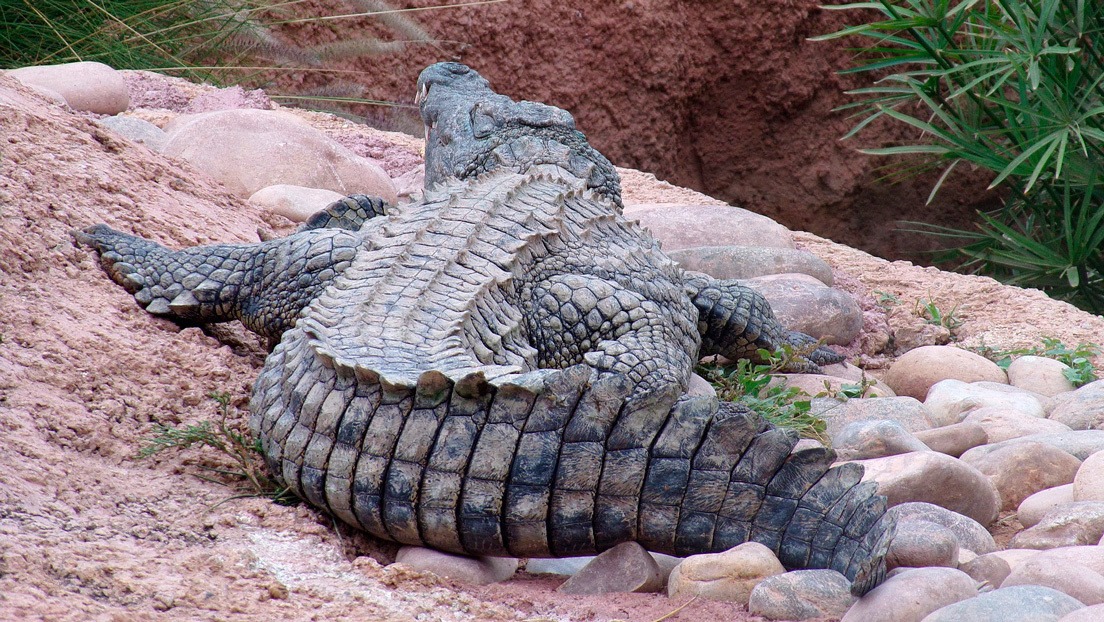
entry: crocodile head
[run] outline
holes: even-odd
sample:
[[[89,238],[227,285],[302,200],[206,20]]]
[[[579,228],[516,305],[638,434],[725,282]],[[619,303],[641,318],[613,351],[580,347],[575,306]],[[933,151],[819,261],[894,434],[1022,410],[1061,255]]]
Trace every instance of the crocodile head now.
[[[494,92],[484,78],[463,64],[447,62],[434,64],[423,70],[418,81],[416,98],[426,130],[425,167],[425,183],[427,188],[451,178],[465,179],[501,167],[523,172],[533,165],[555,164],[587,182],[587,186],[621,206],[619,176],[611,163],[587,142],[584,135],[576,129],[573,117],[565,110],[540,103],[525,101],[516,102],[506,96]]]

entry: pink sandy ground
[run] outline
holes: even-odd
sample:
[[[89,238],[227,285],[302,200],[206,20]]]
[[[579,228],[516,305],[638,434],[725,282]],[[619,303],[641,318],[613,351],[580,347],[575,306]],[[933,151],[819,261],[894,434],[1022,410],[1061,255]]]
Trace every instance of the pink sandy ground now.
[[[231,499],[239,490],[198,478],[202,466],[229,465],[209,450],[193,449],[137,459],[155,424],[190,424],[218,418],[211,392],[230,393],[234,425],[242,425],[251,385],[266,352],[258,340],[237,326],[208,330],[181,327],[143,312],[128,294],[105,277],[92,253],[73,244],[69,230],[101,222],[175,246],[258,240],[258,228],[286,232],[292,224],[237,199],[182,161],[172,161],[99,128],[92,119],[59,109],[9,78],[0,76],[0,385],[0,620],[473,620],[758,620],[737,605],[698,600],[664,619],[684,603],[656,594],[620,594],[588,597],[564,596],[554,590],[561,579],[520,574],[510,582],[470,588],[390,563],[395,547],[351,532],[305,506],[283,507],[264,499]],[[962,340],[998,347],[1030,345],[1046,334],[1071,343],[1102,338],[1104,321],[1033,292],[1000,286],[992,281],[883,261],[807,234],[797,234],[801,244],[831,262],[846,287],[865,301],[868,331],[850,350],[883,365],[886,356],[862,348],[893,327],[868,294],[874,289],[893,293],[906,302],[929,297],[945,308],[958,304]],[[408,172],[417,163],[419,142],[322,115],[302,115],[343,142],[381,160],[394,176]],[[626,200],[633,202],[715,202],[634,171],[625,171]],[[194,86],[221,107],[256,104],[251,100]],[[166,122],[175,112],[146,108],[133,114]],[[182,89],[180,82],[151,80],[149,89]]]

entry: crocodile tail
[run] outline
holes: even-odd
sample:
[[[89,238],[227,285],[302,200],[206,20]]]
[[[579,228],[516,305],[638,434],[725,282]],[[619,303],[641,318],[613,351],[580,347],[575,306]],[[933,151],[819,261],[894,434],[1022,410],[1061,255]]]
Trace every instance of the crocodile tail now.
[[[269,358],[254,390],[252,422],[272,471],[297,494],[352,525],[389,540],[466,554],[540,557],[594,554],[624,541],[637,541],[650,550],[678,555],[721,551],[752,540],[772,548],[787,568],[832,568],[852,579],[856,593],[870,589],[884,578],[884,557],[892,529],[873,484],[861,483],[862,469],[855,464],[832,468],[833,451],[822,448],[791,452],[797,439],[792,431],[775,428],[744,407],[715,400],[664,394],[642,400],[631,396],[632,385],[622,375],[602,375],[583,364],[561,370],[539,370],[488,381],[479,372],[456,379],[435,371],[425,372],[413,384],[391,385],[382,374],[316,355],[299,327],[290,331]]]
[[[174,251],[149,240],[117,231],[105,225],[96,225],[73,233],[75,240],[96,250],[108,275],[134,295],[136,301],[150,313],[188,322],[217,322],[237,319],[258,334],[275,339],[294,323],[305,305],[351,262],[360,241],[354,234],[340,229],[311,230],[288,237],[256,244],[221,244],[195,247]]]

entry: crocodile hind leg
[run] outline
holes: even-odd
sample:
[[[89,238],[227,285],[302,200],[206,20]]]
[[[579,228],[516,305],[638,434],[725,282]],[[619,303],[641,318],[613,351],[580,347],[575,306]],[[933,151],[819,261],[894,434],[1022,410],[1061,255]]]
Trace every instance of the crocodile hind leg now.
[[[693,290],[692,299],[698,310],[698,329],[702,336],[701,357],[720,354],[731,360],[746,359],[759,360],[758,350],[764,349],[770,352],[787,345],[792,346],[795,354],[783,370],[791,372],[819,373],[820,366],[844,361],[844,357],[827,347],[819,346],[816,339],[806,334],[786,329],[779,323],[766,299],[756,291],[733,281],[712,279],[704,275],[696,275],[692,277],[688,274],[687,282]]]
[[[276,341],[297,319],[302,309],[351,263],[361,239],[352,232],[339,228],[313,229],[258,244],[222,244],[172,250],[146,239],[113,230],[104,224],[72,233],[77,240],[99,252],[102,265],[111,278],[132,293],[138,303],[151,313],[183,321],[205,323],[239,319],[248,329]]]
[[[384,216],[391,207],[386,201],[381,198],[360,194],[348,196],[333,203],[313,215],[296,230],[303,231],[314,229],[335,228],[357,231],[370,219],[380,216]]]

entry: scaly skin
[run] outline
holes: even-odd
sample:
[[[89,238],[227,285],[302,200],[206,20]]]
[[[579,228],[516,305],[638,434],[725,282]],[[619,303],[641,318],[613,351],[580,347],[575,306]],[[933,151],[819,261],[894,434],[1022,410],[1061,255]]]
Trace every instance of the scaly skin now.
[[[742,357],[786,343],[807,346],[812,338],[781,328],[761,296],[730,282],[682,272],[643,228],[622,218],[616,171],[576,130],[568,112],[495,94],[478,74],[458,64],[437,64],[422,72],[418,97],[427,127],[427,188],[423,200],[395,208],[358,196],[335,204],[285,240],[171,251],[100,225],[76,236],[100,251],[107,272],[153,312],[200,321],[237,319],[278,341],[253,389],[251,428],[260,437],[270,469],[297,494],[345,521],[382,538],[474,555],[559,556],[594,553],[633,539],[654,551],[680,555],[719,551],[752,539],[771,547],[788,568],[834,568],[852,580],[854,593],[863,593],[883,580],[885,554],[893,529],[873,484],[860,484],[862,469],[854,465],[830,468],[835,453],[822,448],[791,453],[797,438],[738,405],[685,395],[694,362],[701,353]],[[794,362],[796,369],[811,369],[840,357],[823,347]]]

